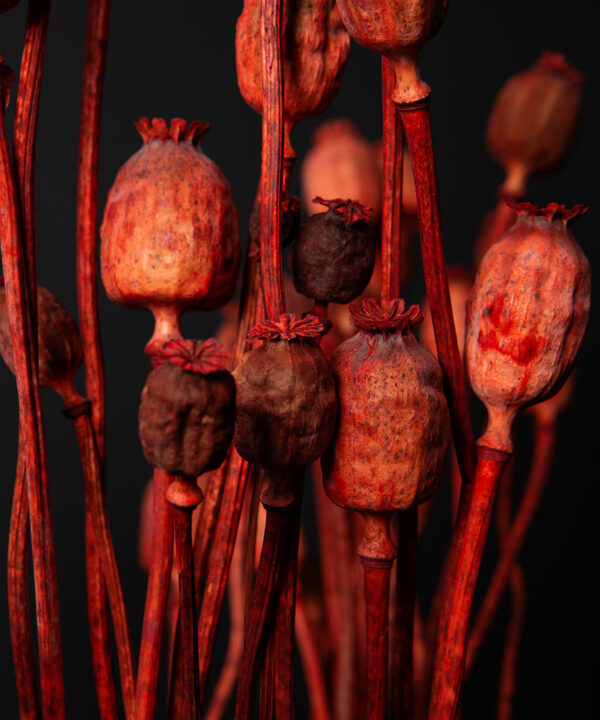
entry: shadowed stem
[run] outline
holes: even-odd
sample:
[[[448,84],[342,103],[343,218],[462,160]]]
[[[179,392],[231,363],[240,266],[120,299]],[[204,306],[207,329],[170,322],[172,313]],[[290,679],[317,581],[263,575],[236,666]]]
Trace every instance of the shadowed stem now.
[[[311,720],[330,720],[331,716],[322,660],[310,624],[302,596],[299,592],[296,601],[295,626],[296,640],[301,660],[309,698]]]

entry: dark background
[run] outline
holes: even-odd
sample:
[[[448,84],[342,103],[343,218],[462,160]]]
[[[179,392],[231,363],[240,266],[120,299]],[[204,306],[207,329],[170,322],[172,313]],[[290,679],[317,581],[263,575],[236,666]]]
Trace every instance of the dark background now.
[[[598,120],[597,49],[598,4],[589,1],[505,0],[501,3],[452,0],[445,26],[422,54],[423,77],[433,88],[432,106],[444,231],[449,263],[468,264],[481,217],[492,205],[502,174],[486,153],[483,130],[493,97],[508,76],[532,63],[545,48],[561,52],[588,77],[580,135],[565,164],[554,174],[530,182],[530,200],[589,204],[592,211],[574,227],[576,235],[596,271],[598,250],[597,135]],[[528,601],[515,708],[516,718],[595,718],[598,711],[598,342],[598,309],[594,301],[591,321],[579,358],[576,399],[561,418],[558,455],[549,486],[521,556],[527,580]],[[242,228],[246,225],[259,171],[260,124],[258,116],[246,106],[237,90],[234,61],[234,25],[243,3],[225,0],[215,3],[181,0],[162,2],[120,0],[113,5],[104,99],[100,172],[100,207],[119,167],[141,144],[132,123],[142,115],[199,119],[213,126],[202,147],[220,166],[232,184]],[[79,104],[85,28],[85,3],[55,0],[50,24],[41,100],[36,172],[39,243],[39,282],[52,290],[75,315],[75,209]],[[153,329],[151,314],[124,310],[108,302],[101,287],[100,302],[108,397],[108,506],[136,649],[139,641],[146,579],[136,563],[139,495],[149,475],[137,437],[137,408],[148,365],[142,350]],[[61,402],[50,390],[44,392],[63,629],[66,687],[69,717],[96,718],[87,635],[84,571],[82,482],[73,428],[60,414]],[[6,607],[5,558],[17,439],[17,404],[13,378],[3,365],[0,369],[1,396],[0,575],[0,717],[17,717]],[[354,44],[341,89],[326,115],[354,117],[369,139],[381,135],[379,58]],[[506,606],[464,693],[463,718],[494,717]],[[449,491],[443,488],[420,555],[420,594],[427,605],[449,533],[444,505]],[[0,19],[0,53],[17,70],[24,27],[25,2]],[[216,329],[217,316],[191,312],[183,323],[187,336],[206,337]],[[524,418],[516,429],[525,454],[518,469],[518,485],[527,469],[531,421]],[[299,157],[305,152],[320,118],[302,123],[295,136]],[[481,577],[487,578],[496,552],[491,541]],[[420,300],[418,280],[409,299]],[[309,512],[308,536],[315,536]],[[306,699],[301,689],[298,709]]]

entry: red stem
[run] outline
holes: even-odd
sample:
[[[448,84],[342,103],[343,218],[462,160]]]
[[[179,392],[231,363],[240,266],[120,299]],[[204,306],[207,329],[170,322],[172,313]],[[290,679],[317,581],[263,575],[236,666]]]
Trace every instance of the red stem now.
[[[65,409],[65,414],[73,419],[81,455],[85,483],[86,499],[94,532],[95,545],[104,577],[115,633],[117,655],[119,664],[123,701],[126,717],[130,720],[135,719],[135,681],[131,651],[130,637],[122,588],[108,521],[102,486],[102,473],[90,413],[90,404],[86,401],[85,406],[81,404]]]
[[[556,428],[554,424],[539,424],[535,425],[534,452],[530,474],[516,515],[490,582],[472,628],[469,640],[466,662],[466,674],[471,669],[481,644],[493,620],[512,568],[524,542],[531,523],[537,511],[551,471],[556,442]]]
[[[331,716],[322,662],[315,639],[310,626],[302,596],[299,591],[296,600],[295,627],[295,635],[307,687],[310,709],[311,720],[330,720]]]
[[[478,462],[469,502],[461,505],[455,530],[453,535],[451,552],[455,554],[454,574],[448,586],[449,596],[441,614],[434,665],[431,698],[428,716],[431,720],[453,720],[457,709],[464,670],[467,631],[473,597],[490,521],[493,501],[502,472],[510,456],[505,452],[478,445]]]
[[[88,11],[80,113],[79,158],[77,193],[77,290],[79,325],[84,359],[86,394],[92,404],[92,418],[101,464],[103,468],[105,455],[105,405],[104,372],[100,336],[97,290],[97,238],[99,145],[103,86],[110,15],[110,0],[88,0]]]
[[[413,647],[416,581],[416,560],[418,537],[417,526],[417,506],[404,512],[399,513],[396,594],[396,603],[394,645],[394,665],[396,716],[397,720],[413,720],[415,713],[415,705],[413,685]]]
[[[395,84],[395,73],[391,63],[382,56],[383,134],[383,184],[381,234],[381,251],[382,281],[381,298],[384,306],[400,296],[400,265],[402,205],[403,152],[403,140],[402,125],[399,112],[391,97]]]
[[[464,370],[458,347],[453,319],[442,240],[428,99],[420,104],[399,106],[407,142],[411,157],[418,203],[419,224],[425,281],[437,346],[437,354],[444,374],[453,432],[454,444],[465,487],[473,481],[475,464],[474,441],[469,412],[469,405]]]
[[[153,474],[153,550],[148,583],[138,666],[138,673],[136,691],[136,720],[152,720],[155,716],[157,681],[164,630],[166,609],[171,573],[173,542],[173,530],[172,517],[165,495],[170,479],[167,473],[155,468]]]
[[[265,624],[263,641],[265,645],[264,658],[260,678],[259,709],[258,720],[273,720],[275,716],[275,699],[276,693],[275,686],[276,664],[275,635],[273,624],[273,618],[269,617]]]
[[[0,215],[0,240],[11,340],[13,351],[19,403],[19,420],[25,454],[25,463],[27,470],[27,489],[38,624],[38,643],[40,666],[42,711],[44,719],[65,717],[65,709],[62,652],[55,555],[50,506],[47,461],[37,374],[37,354],[36,349],[37,331],[32,313],[28,279],[27,261],[21,240],[18,213],[19,203],[11,165],[4,121],[4,98],[0,100],[0,197],[4,197],[4,210]]]
[[[252,690],[258,653],[267,616],[274,597],[280,560],[280,548],[288,528],[290,507],[267,508],[265,532],[261,555],[255,581],[247,628],[236,697],[235,720],[247,720],[251,716]]]
[[[283,160],[283,100],[284,94],[281,55],[281,36],[282,0],[261,0],[261,35],[263,106],[262,125],[262,146],[261,169],[262,182],[260,212],[260,249],[262,278],[266,309],[268,318],[276,319],[285,312],[285,306],[281,257],[281,223]]]
[[[8,550],[8,567],[7,588],[10,629],[19,706],[19,717],[23,720],[35,720],[39,717],[33,640],[29,617],[28,561],[29,527],[29,517],[26,490],[26,472],[23,445],[19,437],[19,447],[10,523]]]

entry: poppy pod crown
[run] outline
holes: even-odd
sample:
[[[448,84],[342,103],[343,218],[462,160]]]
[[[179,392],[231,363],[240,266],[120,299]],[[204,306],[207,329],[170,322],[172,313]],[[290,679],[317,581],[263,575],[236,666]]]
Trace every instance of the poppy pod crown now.
[[[558,390],[572,368],[588,320],[590,301],[590,270],[588,261],[567,227],[568,222],[587,211],[581,204],[570,209],[554,202],[542,208],[526,203],[511,203],[518,216],[514,225],[485,255],[478,271],[469,304],[466,339],[466,365],[473,389],[488,408],[489,423],[487,432],[499,447],[511,452],[510,423],[520,408],[545,399]]]

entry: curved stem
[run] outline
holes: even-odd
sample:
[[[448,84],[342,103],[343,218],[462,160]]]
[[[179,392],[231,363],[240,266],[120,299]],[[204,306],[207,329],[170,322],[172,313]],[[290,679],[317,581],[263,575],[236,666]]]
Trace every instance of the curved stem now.
[[[280,508],[267,508],[267,515],[264,540],[253,592],[237,689],[235,712],[235,720],[247,720],[251,713],[252,690],[258,653],[268,612],[272,606],[277,580],[281,546],[289,521],[289,506]]]
[[[105,453],[105,403],[104,372],[100,336],[97,290],[97,238],[99,145],[103,86],[110,15],[110,0],[89,0],[88,5],[86,37],[80,115],[77,193],[77,290],[79,325],[84,361],[86,393],[92,405],[92,418],[100,460],[103,468]]]
[[[7,589],[10,629],[19,706],[19,715],[22,720],[35,720],[39,717],[33,640],[29,617],[28,558],[29,528],[29,517],[26,490],[26,477],[25,456],[20,437],[11,515],[8,548],[8,566]]]
[[[147,589],[138,668],[136,692],[136,720],[153,720],[155,714],[158,674],[165,621],[166,607],[171,575],[173,540],[173,529],[171,513],[165,495],[169,482],[169,476],[164,472],[155,468],[153,474],[153,550]]]
[[[485,637],[494,617],[514,563],[524,542],[531,523],[537,511],[551,471],[556,442],[556,428],[554,424],[535,424],[534,452],[530,474],[514,520],[481,605],[471,630],[467,652],[465,673],[469,674],[482,642]]]
[[[308,692],[311,720],[331,720],[331,715],[322,662],[315,639],[310,626],[302,596],[299,591],[296,601],[295,626],[295,635]]]
[[[402,125],[399,112],[390,97],[395,85],[395,74],[392,65],[386,58],[382,57],[383,129],[383,193],[382,197],[381,244],[382,283],[381,296],[383,306],[400,296],[400,265],[402,205],[403,152],[403,140]]]
[[[120,672],[122,694],[126,717],[130,720],[135,719],[135,680],[132,659],[130,637],[122,588],[114,549],[108,521],[102,488],[100,463],[95,442],[95,437],[90,415],[90,406],[88,402],[85,411],[80,411],[81,405],[71,410],[66,408],[65,415],[72,417],[76,432],[82,461],[85,484],[86,498],[94,532],[95,544],[106,585],[108,598],[115,631],[116,646]]]
[[[463,480],[463,488],[473,482],[475,463],[474,440],[470,417],[466,382],[455,331],[442,241],[429,107],[428,101],[413,105],[398,105],[411,157],[418,203],[419,224],[425,281],[435,335],[439,361],[444,373],[446,391],[451,416],[454,442]]]
[[[261,39],[263,106],[262,127],[262,155],[261,159],[262,181],[260,212],[260,233],[261,269],[267,316],[276,319],[285,311],[285,306],[281,257],[281,222],[282,200],[283,158],[283,100],[284,94],[281,55],[281,36],[282,0],[261,0]]]
[[[466,647],[466,637],[472,602],[490,521],[493,501],[502,472],[510,457],[506,452],[478,445],[478,460],[472,493],[469,497],[469,504],[460,506],[459,515],[453,536],[451,552],[455,552],[456,562],[454,566],[455,571],[448,586],[450,593],[441,615],[434,663],[431,696],[428,717],[432,720],[453,720],[457,709],[462,682]]]
[[[418,536],[417,527],[417,506],[399,514],[396,595],[397,609],[395,615],[396,626],[394,636],[394,667],[396,714],[397,720],[413,720],[415,713],[415,705],[413,685],[413,647],[416,581],[416,560]]]

